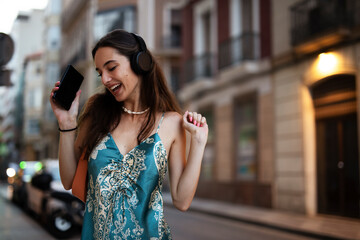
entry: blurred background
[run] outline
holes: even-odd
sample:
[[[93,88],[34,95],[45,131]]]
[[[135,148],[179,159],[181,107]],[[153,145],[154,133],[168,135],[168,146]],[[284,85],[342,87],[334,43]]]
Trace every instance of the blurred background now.
[[[43,164],[49,159],[57,159],[59,134],[57,123],[50,106],[49,95],[54,84],[68,64],[74,65],[85,77],[82,87],[81,106],[96,92],[101,84],[93,65],[91,50],[98,39],[111,30],[120,28],[140,34],[144,39],[150,51],[158,58],[170,86],[184,110],[198,111],[206,116],[209,126],[209,137],[202,165],[202,170],[196,198],[239,206],[284,211],[308,217],[321,216],[328,219],[339,218],[359,223],[360,215],[359,123],[360,106],[357,98],[360,69],[360,1],[355,0],[84,0],[48,0],[42,9],[35,9],[25,12],[18,12],[10,30],[0,35],[0,175],[2,181],[15,182],[6,172],[9,167],[18,173],[20,163],[38,161]]]

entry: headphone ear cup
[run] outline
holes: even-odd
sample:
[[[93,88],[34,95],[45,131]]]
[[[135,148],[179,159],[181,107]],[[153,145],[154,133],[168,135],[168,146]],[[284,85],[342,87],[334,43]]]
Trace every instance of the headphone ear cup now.
[[[151,70],[152,64],[152,60],[150,55],[146,52],[139,52],[137,56],[137,62],[139,69],[141,69],[142,72],[145,73]]]
[[[139,75],[140,73],[141,75],[141,69],[139,67],[137,59],[138,59],[138,54],[139,56],[140,52],[136,52],[138,53],[133,54],[131,58],[130,65],[131,63],[131,67],[134,72],[135,73]]]
[[[131,61],[131,66],[134,72],[139,75],[147,72],[150,71],[150,70],[152,66],[152,61],[151,56],[147,53],[142,51],[134,54],[133,54],[130,63]]]

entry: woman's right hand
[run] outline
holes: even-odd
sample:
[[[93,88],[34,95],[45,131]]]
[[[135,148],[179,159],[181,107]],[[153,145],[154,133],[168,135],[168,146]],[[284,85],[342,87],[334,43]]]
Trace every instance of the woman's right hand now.
[[[74,100],[72,103],[71,107],[68,111],[61,107],[56,101],[53,97],[54,93],[55,92],[59,89],[60,81],[59,81],[55,83],[55,87],[52,89],[50,97],[50,103],[55,116],[57,118],[59,126],[62,129],[68,129],[75,128],[77,125],[77,118],[79,107],[79,102],[81,91],[81,90],[78,91]]]

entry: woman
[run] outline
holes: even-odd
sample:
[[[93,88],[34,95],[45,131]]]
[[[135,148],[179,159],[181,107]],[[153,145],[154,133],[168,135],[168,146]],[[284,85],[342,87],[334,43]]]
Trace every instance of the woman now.
[[[188,210],[195,193],[200,173],[202,159],[208,133],[206,119],[196,112],[187,112],[181,117],[179,107],[169,90],[162,72],[158,64],[146,47],[145,43],[140,36],[121,30],[114,30],[99,40],[92,52],[96,70],[105,88],[104,92],[93,96],[88,101],[77,123],[80,90],[69,111],[62,110],[52,99],[54,92],[58,90],[59,82],[56,83],[50,97],[53,110],[58,120],[60,131],[59,155],[61,180],[66,189],[70,190],[80,154],[85,150],[88,161],[88,171],[89,181],[82,235],[82,239],[171,239],[170,231],[163,217],[163,204],[161,191],[162,183],[168,167],[172,200],[175,207],[182,211]],[[186,131],[190,132],[191,140],[188,157],[186,159]],[[74,130],[78,123],[79,129],[76,139]]]

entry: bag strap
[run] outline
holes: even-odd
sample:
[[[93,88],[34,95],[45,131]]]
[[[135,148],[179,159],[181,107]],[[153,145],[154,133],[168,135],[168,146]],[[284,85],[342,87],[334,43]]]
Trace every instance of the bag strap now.
[[[88,162],[85,158],[86,153],[86,149],[85,149],[82,154],[78,162],[75,174],[72,185],[72,194],[81,200],[81,201],[86,202],[87,188],[87,178],[88,166]]]

